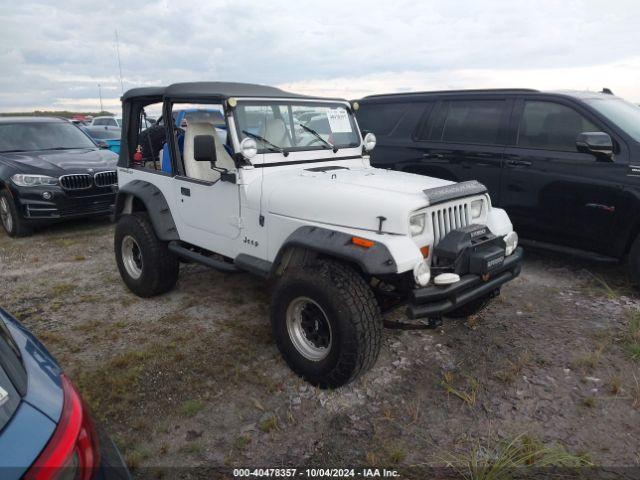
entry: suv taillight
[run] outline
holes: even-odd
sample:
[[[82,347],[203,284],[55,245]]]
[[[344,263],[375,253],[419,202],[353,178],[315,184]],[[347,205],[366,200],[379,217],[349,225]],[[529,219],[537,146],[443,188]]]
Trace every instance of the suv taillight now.
[[[60,420],[49,442],[31,467],[24,476],[25,480],[35,480],[72,479],[87,480],[91,478],[100,462],[98,441],[96,431],[87,409],[78,393],[68,378],[63,373],[61,377],[64,396],[63,408]]]

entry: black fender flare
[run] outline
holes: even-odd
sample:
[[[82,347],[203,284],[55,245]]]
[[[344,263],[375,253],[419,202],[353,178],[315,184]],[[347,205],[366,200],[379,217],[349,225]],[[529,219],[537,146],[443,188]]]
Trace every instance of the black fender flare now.
[[[167,241],[180,240],[177,228],[167,201],[162,192],[154,185],[148,182],[136,179],[124,185],[119,189],[116,200],[115,217],[116,221],[121,216],[127,205],[127,198],[132,197],[137,198],[143,203],[150,218],[156,234],[160,240]]]
[[[383,243],[375,242],[373,246],[366,248],[355,245],[352,241],[353,235],[320,227],[310,226],[302,226],[290,234],[280,249],[271,267],[270,276],[277,275],[279,269],[286,251],[296,247],[308,250],[355,264],[366,274],[373,275],[382,275],[397,274],[397,265],[391,253]]]

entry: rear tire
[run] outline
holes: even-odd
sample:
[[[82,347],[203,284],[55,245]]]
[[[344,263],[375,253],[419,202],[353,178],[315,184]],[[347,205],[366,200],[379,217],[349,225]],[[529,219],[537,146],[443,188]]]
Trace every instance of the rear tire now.
[[[335,388],[347,384],[374,365],[378,357],[381,345],[383,323],[381,313],[373,293],[361,276],[348,266],[334,261],[322,261],[310,266],[288,269],[275,286],[271,304],[271,319],[273,331],[278,347],[290,368],[310,383],[321,388]]]
[[[115,237],[115,252],[117,265],[123,280],[129,289],[138,296],[146,298],[155,296],[170,291],[178,280],[179,266],[178,258],[168,249],[167,243],[159,240],[147,215],[143,213],[135,213],[128,215],[123,215],[119,220],[116,226]]]
[[[463,305],[452,311],[444,314],[445,317],[452,318],[466,318],[470,316],[474,315],[480,312],[486,308],[491,302],[493,298],[499,295],[499,291],[497,291],[476,299],[468,303]]]
[[[630,250],[628,259],[630,276],[633,283],[636,287],[640,288],[640,234],[634,241]]]
[[[8,191],[5,190],[0,192],[0,223],[9,237],[21,237],[29,235],[32,233],[32,229],[19,217],[18,210],[12,196]]]

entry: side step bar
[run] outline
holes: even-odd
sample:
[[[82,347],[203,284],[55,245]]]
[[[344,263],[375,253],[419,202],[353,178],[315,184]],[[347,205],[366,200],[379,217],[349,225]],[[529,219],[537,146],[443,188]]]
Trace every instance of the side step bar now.
[[[230,264],[190,250],[182,246],[176,241],[171,241],[168,245],[169,250],[176,254],[178,256],[223,272],[230,273],[238,273],[243,271],[232,264]]]
[[[616,258],[588,251],[575,248],[558,245],[550,243],[527,239],[522,237],[519,242],[519,243],[525,246],[537,249],[545,250],[563,254],[590,261],[602,263],[612,263],[610,264],[620,263],[620,260]]]

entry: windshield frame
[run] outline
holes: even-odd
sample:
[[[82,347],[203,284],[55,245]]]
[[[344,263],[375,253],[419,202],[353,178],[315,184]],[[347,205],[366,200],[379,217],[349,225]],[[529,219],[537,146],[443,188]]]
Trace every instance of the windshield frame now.
[[[244,139],[249,137],[242,131],[246,126],[241,125],[240,119],[238,113],[238,108],[242,106],[273,106],[277,107],[286,106],[289,117],[293,120],[291,106],[319,106],[331,108],[339,107],[344,108],[347,112],[352,130],[356,140],[348,144],[334,144],[339,149],[346,149],[357,148],[362,145],[362,135],[353,111],[349,102],[338,100],[282,98],[283,99],[265,98],[247,98],[237,98],[237,105],[232,108],[235,134],[239,145]],[[287,154],[291,152],[314,152],[327,150],[331,152],[331,148],[319,141],[317,144],[302,146],[283,147],[279,145],[283,152],[274,151],[264,147],[258,149],[257,155],[267,155],[271,154],[280,155]]]
[[[639,106],[620,97],[613,96],[602,97],[586,98],[582,101],[601,116],[608,122],[612,124],[638,144],[640,141],[640,106]],[[616,104],[623,105],[627,108],[635,109],[638,117],[638,131],[629,131],[626,123],[621,123],[619,115],[616,111],[616,116],[612,116],[612,111],[608,109],[603,109],[599,107],[606,104],[612,105]]]

